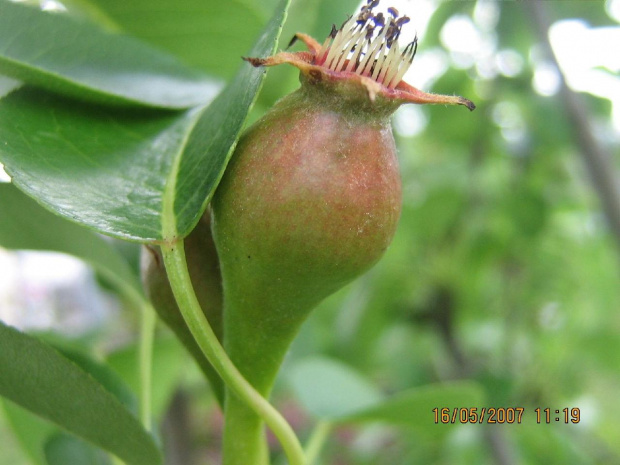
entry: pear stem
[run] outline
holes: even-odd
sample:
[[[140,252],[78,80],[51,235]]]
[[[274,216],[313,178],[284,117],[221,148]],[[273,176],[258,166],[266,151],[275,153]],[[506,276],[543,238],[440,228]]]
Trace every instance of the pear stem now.
[[[229,358],[212,329],[201,309],[192,285],[187,265],[183,240],[169,244],[162,245],[162,253],[166,270],[172,290],[180,310],[193,336],[206,357],[231,391],[235,394],[237,398],[249,406],[257,415],[261,417],[281,443],[290,465],[306,465],[305,455],[297,437],[291,427],[284,418],[265,398],[261,396],[243,376]]]
[[[223,439],[223,465],[269,465],[269,452],[267,444],[263,419],[257,415],[242,401],[228,391],[225,406],[225,421]]]

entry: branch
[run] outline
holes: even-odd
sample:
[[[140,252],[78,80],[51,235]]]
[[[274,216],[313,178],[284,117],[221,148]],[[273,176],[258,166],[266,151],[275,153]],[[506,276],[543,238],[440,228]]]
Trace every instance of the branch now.
[[[561,84],[560,97],[563,105],[576,142],[595,189],[599,197],[608,223],[620,252],[620,185],[611,156],[593,135],[589,122],[590,116],[581,97],[569,88],[549,41],[548,32],[551,23],[546,5],[539,1],[522,2],[530,11],[534,27],[545,52],[558,70]]]

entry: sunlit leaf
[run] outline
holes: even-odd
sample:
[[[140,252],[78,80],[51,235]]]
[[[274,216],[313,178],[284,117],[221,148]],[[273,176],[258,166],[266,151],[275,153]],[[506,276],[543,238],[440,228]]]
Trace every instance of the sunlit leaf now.
[[[159,241],[164,237],[162,222],[164,217],[175,232],[167,231],[167,236],[188,234],[206,207],[209,198],[222,175],[242,125],[260,87],[265,71],[244,63],[236,77],[210,106],[175,114],[165,114],[142,111],[120,111],[104,107],[81,104],[30,88],[17,90],[0,101],[0,158],[15,185],[49,209],[98,231],[126,239],[145,241]],[[269,55],[275,49],[288,4],[284,2],[257,42],[250,54],[260,56]]]
[[[95,101],[122,105],[133,104],[170,108],[185,108],[205,103],[211,100],[216,90],[212,83],[199,73],[186,68],[173,58],[129,37],[107,33],[86,22],[79,22],[63,14],[54,14],[6,0],[0,0],[0,72],[24,82],[69,95]]]

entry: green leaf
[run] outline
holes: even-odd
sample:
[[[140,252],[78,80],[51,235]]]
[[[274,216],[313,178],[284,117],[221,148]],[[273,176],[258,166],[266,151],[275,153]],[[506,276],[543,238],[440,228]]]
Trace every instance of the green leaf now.
[[[0,399],[0,408],[4,405],[4,412],[12,430],[24,451],[28,454],[30,461],[35,465],[81,465],[101,465],[109,463],[102,451],[72,435],[67,434],[51,423],[42,419],[6,399]]]
[[[401,392],[377,404],[342,418],[340,422],[384,422],[403,427],[409,427],[423,432],[434,433],[433,428],[445,430],[447,425],[439,423],[435,425],[433,408],[463,408],[476,407],[480,408],[483,404],[484,398],[482,388],[474,382],[453,382],[440,384],[430,385]]]
[[[188,366],[186,353],[178,341],[172,338],[158,339],[154,342],[152,355],[153,359],[152,402],[152,411],[154,419],[161,419],[166,409],[182,375]],[[126,384],[138,393],[140,386],[138,348],[137,343],[115,351],[107,356],[107,366],[111,367]]]
[[[0,398],[0,405],[4,405],[4,410],[12,430],[24,450],[36,465],[57,464],[67,464],[76,465],[80,463],[93,464],[107,463],[103,454],[92,446],[73,436],[65,434],[56,426],[8,400]],[[134,395],[124,384],[118,375],[107,366],[94,360],[83,352],[70,347],[70,345],[51,334],[40,334],[39,336],[88,373],[123,404],[129,410],[136,415],[137,409],[137,402]],[[67,459],[68,454],[76,454],[71,460]],[[80,456],[83,460],[77,461]]]
[[[481,386],[471,382],[455,382],[426,386],[405,391],[388,398],[384,397],[368,380],[348,366],[340,362],[322,357],[317,357],[301,361],[292,369],[289,379],[291,385],[299,400],[310,413],[322,419],[338,423],[350,423],[381,422],[414,429],[424,434],[435,435],[441,434],[448,429],[449,425],[439,424],[435,426],[433,408],[473,407],[482,406],[484,398]]]
[[[53,345],[62,355],[86,372],[106,390],[111,394],[130,412],[137,417],[138,415],[138,402],[135,395],[116,372],[109,366],[103,363],[97,361],[84,353],[72,349],[60,347]],[[140,368],[136,367],[135,371],[138,372]],[[139,393],[139,388],[134,391]],[[135,356],[138,359],[137,353]]]
[[[22,85],[23,84],[19,81],[0,75],[0,99]]]
[[[308,411],[319,418],[332,420],[341,418],[380,402],[382,397],[379,391],[359,374],[343,363],[323,357],[317,357],[298,362],[290,374],[290,383],[298,398]]]
[[[165,108],[185,108],[206,103],[212,99],[218,87],[198,72],[186,68],[174,58],[129,37],[107,33],[88,23],[77,21],[64,14],[55,14],[5,0],[0,0],[0,72],[16,79],[57,92],[76,97],[110,104],[131,105],[137,104]]]
[[[188,234],[199,218],[222,175],[244,121],[260,87],[265,71],[244,63],[234,80],[209,107],[194,109],[178,114],[158,114],[142,111],[122,112],[112,109],[69,101],[39,90],[24,88],[15,91],[0,101],[0,158],[15,185],[49,209],[98,231],[125,239],[156,242],[164,238],[162,222],[166,222],[166,236]],[[289,2],[284,1],[250,53],[257,56],[266,56],[274,51]]]
[[[72,436],[65,433],[58,432],[49,438],[44,447],[45,455],[48,465],[108,465],[110,462],[107,457],[99,451],[88,444]]]
[[[199,111],[193,110],[180,114],[155,114],[151,112],[119,112],[109,108],[90,106],[67,100],[36,89],[25,87],[14,92],[0,101],[0,159],[15,185],[49,209],[96,230],[126,239],[157,239],[161,237],[161,199],[172,158],[179,149]]]
[[[211,74],[226,78],[231,78],[239,65],[239,57],[248,50],[268,18],[257,3],[250,0],[229,0],[224,2],[216,0],[133,0],[129,2],[124,0],[89,0],[123,30],[163,50],[173,53],[185,63],[207,71]]]
[[[188,234],[193,228],[204,211],[224,172],[248,113],[256,99],[265,75],[265,69],[255,68],[245,63],[232,81],[203,113],[191,134],[184,151],[177,159],[174,169],[171,171],[164,200],[164,216],[163,221],[164,237],[170,239]],[[248,55],[258,57],[270,56],[275,52],[288,9],[291,0],[282,0],[273,17]]]
[[[161,456],[152,438],[142,427],[137,419],[127,411],[117,399],[107,391],[90,376],[49,346],[31,337],[0,323],[0,395],[75,434],[111,452],[129,464],[142,465],[152,465],[161,463]]]
[[[49,212],[9,183],[0,183],[0,218],[0,246],[9,249],[47,250],[71,254],[87,262],[105,276],[119,288],[135,295],[142,292],[139,280],[128,264],[110,244],[98,235],[86,229]]]
[[[320,43],[325,39],[330,31],[332,24],[340,25],[351,15],[355,13],[360,2],[356,0],[342,0],[336,2],[332,0],[318,0],[318,11],[317,18],[314,22],[311,33]]]
[[[52,433],[57,430],[55,426],[24,409],[9,400],[0,398],[0,405],[3,409],[4,413],[14,435],[22,449],[27,455],[30,461],[35,465],[46,465],[46,461],[44,453],[44,444]]]

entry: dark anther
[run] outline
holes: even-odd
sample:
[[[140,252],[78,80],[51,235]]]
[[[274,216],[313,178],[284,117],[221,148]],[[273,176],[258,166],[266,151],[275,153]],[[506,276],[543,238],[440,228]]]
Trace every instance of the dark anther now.
[[[373,14],[369,11],[362,11],[358,17],[357,22],[359,24],[365,25],[368,20],[372,18]]]
[[[336,24],[332,24],[332,28],[329,34],[329,37],[333,38],[331,39],[335,38],[338,32],[338,30],[335,25]]]
[[[397,26],[396,25],[393,20],[390,20],[390,22],[387,27],[386,36],[386,42],[387,40],[390,46],[392,44],[391,43],[395,38],[399,31]]]
[[[396,24],[400,27],[410,21],[410,18],[406,16],[402,16],[404,17],[399,18],[396,20]]]
[[[393,7],[389,7],[387,11],[395,18],[397,18],[399,15],[399,13],[397,9]]]
[[[378,13],[377,15],[372,18],[373,22],[374,22],[375,26],[380,27],[385,25],[385,21],[384,17],[382,13]]]
[[[374,32],[374,28],[372,25],[368,25],[367,28],[365,38],[369,40],[367,41],[371,41]]]

